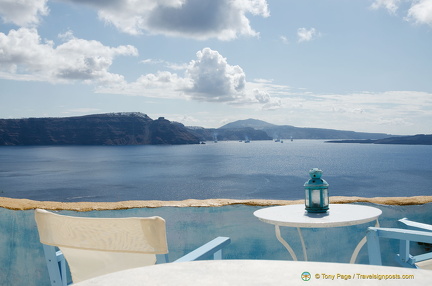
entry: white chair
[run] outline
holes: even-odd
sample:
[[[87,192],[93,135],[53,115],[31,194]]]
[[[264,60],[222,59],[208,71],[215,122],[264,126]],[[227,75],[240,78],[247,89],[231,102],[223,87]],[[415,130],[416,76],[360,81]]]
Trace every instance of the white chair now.
[[[89,218],[60,215],[44,210],[38,209],[34,212],[40,239],[43,246],[45,257],[52,286],[59,285],[67,285],[66,268],[66,261],[74,283],[112,272],[155,264],[157,259],[168,263],[168,248],[166,234],[165,220],[158,216],[142,218],[138,217],[118,218]],[[222,248],[230,243],[230,238],[224,237],[218,237],[174,262],[198,260],[213,255],[213,259],[222,259]]]
[[[397,255],[397,260],[402,266],[432,270],[432,252],[430,252],[413,256],[410,250],[410,242],[418,242],[422,244],[432,244],[432,226],[428,224],[420,223],[403,218],[398,221],[412,229],[390,228],[383,228],[369,227],[367,234],[367,243],[368,247],[369,263],[375,265],[382,265],[380,245],[379,240],[383,238],[400,240],[399,247],[399,252]],[[411,230],[414,229],[421,229],[421,231],[417,230]]]

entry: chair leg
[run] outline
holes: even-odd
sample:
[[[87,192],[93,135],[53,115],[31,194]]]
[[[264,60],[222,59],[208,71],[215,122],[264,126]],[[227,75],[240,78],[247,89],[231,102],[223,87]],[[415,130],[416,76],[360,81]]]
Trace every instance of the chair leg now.
[[[410,241],[406,240],[400,240],[399,251],[400,258],[403,263],[408,262],[410,258]]]
[[[213,254],[213,259],[216,260],[222,260],[222,249],[221,249],[217,251]]]
[[[67,286],[66,271],[66,267],[65,260],[62,253],[60,251],[56,251],[56,247],[43,244],[44,253],[50,279],[51,285],[54,286]]]
[[[377,232],[377,230],[373,228],[369,228],[366,235],[367,239],[367,244],[369,259],[369,264],[374,265],[382,265],[381,253],[379,239]]]
[[[159,264],[169,263],[169,261],[168,254],[158,254],[156,255],[157,261],[156,263]]]

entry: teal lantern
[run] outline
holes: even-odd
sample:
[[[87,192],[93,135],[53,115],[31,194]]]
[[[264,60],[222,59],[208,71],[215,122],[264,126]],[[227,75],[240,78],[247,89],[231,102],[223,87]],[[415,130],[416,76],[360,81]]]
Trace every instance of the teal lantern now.
[[[317,168],[314,168],[309,171],[310,179],[304,184],[305,190],[305,208],[308,212],[315,213],[325,213],[329,208],[329,197],[328,190],[329,184],[325,180],[321,179],[323,171]]]

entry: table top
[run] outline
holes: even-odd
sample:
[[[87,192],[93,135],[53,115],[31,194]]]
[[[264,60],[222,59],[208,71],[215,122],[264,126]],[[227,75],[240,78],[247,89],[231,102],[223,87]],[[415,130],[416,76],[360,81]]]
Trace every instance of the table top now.
[[[304,285],[306,280],[308,285],[381,285],[429,285],[432,278],[432,271],[409,268],[390,267],[354,264],[312,262],[264,260],[212,260],[203,261],[162,264],[131,269],[96,277],[73,285],[80,286],[99,286],[174,285],[180,286],[207,285]]]
[[[306,212],[304,204],[300,205],[290,205],[270,207],[261,209],[254,212],[254,215],[262,221],[271,224],[282,226],[312,228],[320,228],[346,226],[355,225],[369,222],[377,219],[382,213],[380,209],[368,206],[351,204],[330,204],[328,213],[310,213]]]

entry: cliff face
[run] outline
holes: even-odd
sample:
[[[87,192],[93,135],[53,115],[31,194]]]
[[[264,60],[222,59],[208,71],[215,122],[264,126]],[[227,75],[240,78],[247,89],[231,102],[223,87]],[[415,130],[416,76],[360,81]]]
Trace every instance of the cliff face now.
[[[162,118],[157,120],[153,120],[146,115],[141,113],[118,113],[114,114],[106,114],[92,115],[77,117],[55,118],[2,119],[0,119],[0,145],[133,145],[156,144],[199,144],[199,139],[191,133],[182,125],[178,123],[173,123]]]

